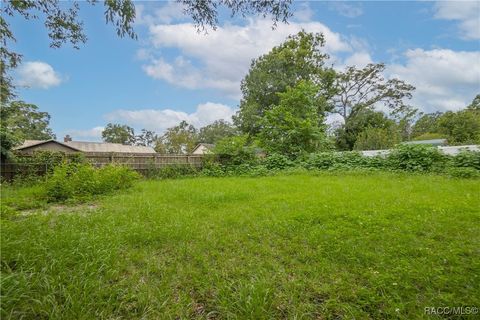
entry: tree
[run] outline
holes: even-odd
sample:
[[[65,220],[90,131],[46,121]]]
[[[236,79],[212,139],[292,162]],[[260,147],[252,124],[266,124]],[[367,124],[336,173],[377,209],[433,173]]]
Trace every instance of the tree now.
[[[83,29],[83,22],[79,18],[79,5],[77,1],[70,2],[69,7],[57,0],[11,0],[2,2],[0,21],[0,101],[6,102],[14,96],[14,87],[9,73],[9,69],[16,68],[21,61],[22,55],[11,50],[8,46],[16,39],[5,17],[10,16],[21,16],[26,20],[45,18],[44,24],[51,42],[50,46],[57,49],[66,43],[71,43],[74,48],[78,49],[79,45],[88,41]],[[218,11],[222,5],[230,10],[232,16],[238,15],[259,14],[272,17],[274,25],[279,21],[286,22],[291,15],[290,8],[291,0],[271,0],[255,1],[233,0],[176,0],[184,6],[184,13],[191,16],[199,30],[204,30],[207,25],[214,29],[218,23]],[[137,39],[133,26],[136,14],[133,0],[105,0],[104,3],[106,23],[112,23],[116,28],[117,36]],[[99,0],[90,0],[85,3],[96,5]]]
[[[401,80],[395,79],[385,80],[382,74],[385,69],[385,64],[370,64],[361,70],[354,67],[348,67],[345,72],[338,74],[336,81],[337,94],[334,99],[335,105],[334,111],[342,116],[345,122],[348,122],[350,115],[355,114],[364,109],[372,109],[377,106],[383,106],[393,114],[398,113],[405,113],[405,108],[404,99],[410,99],[412,96],[412,91],[416,88]]]
[[[278,21],[286,22],[293,15],[290,11],[291,0],[269,0],[255,1],[233,0],[204,0],[200,1],[196,0],[178,0],[176,1],[184,5],[184,11],[187,15],[191,16],[199,30],[203,30],[208,26],[215,29],[218,23],[218,15],[219,7],[224,6],[230,11],[232,17],[239,14],[244,17],[251,14],[259,14],[265,17],[270,16],[275,27]]]
[[[218,160],[225,165],[237,165],[255,162],[256,158],[255,151],[255,146],[250,143],[248,135],[240,135],[234,136],[226,137],[218,141],[213,150],[213,152]]]
[[[311,81],[317,88],[315,106],[318,114],[322,115],[332,108],[328,101],[333,95],[335,73],[333,69],[325,66],[328,55],[320,51],[325,43],[323,35],[319,34],[307,33],[303,31],[288,37],[285,42],[274,48],[268,53],[252,61],[249,72],[242,81],[241,88],[243,96],[240,103],[239,111],[234,118],[234,123],[245,133],[255,136],[261,129],[261,120],[265,113],[274,105],[278,105],[280,97],[277,93],[285,92],[288,87],[295,87],[299,81]]]
[[[127,145],[134,145],[135,141],[134,129],[126,125],[115,124],[109,123],[102,132],[102,138],[105,142],[112,143],[117,143]]]
[[[37,106],[32,104],[28,104],[22,101],[11,101],[13,102],[6,103],[0,102],[0,136],[1,160],[12,157],[11,149],[15,146],[21,144],[25,139],[36,140],[42,140],[55,139],[55,136],[49,127],[50,115],[46,112],[40,112]]]
[[[438,123],[438,119],[442,116],[442,112],[434,112],[436,113],[423,114],[415,123],[412,128],[412,137],[415,138],[423,135],[437,133],[439,132]]]
[[[391,138],[395,136],[395,132],[384,128],[379,128],[367,127],[364,131],[360,132],[355,142],[353,150],[377,150],[388,149],[394,146],[396,143],[395,139]]]
[[[156,140],[157,140],[157,137],[154,131],[150,131],[145,129],[141,129],[141,134],[136,136],[135,139],[135,144],[141,146],[148,146],[150,147],[154,145]]]
[[[438,131],[446,135],[449,143],[453,145],[470,144],[480,144],[480,111],[469,109],[466,109],[456,112],[449,111],[443,114],[438,120]]]
[[[318,112],[316,95],[318,88],[310,82],[302,81],[292,88],[288,87],[285,93],[278,93],[280,100],[278,104],[266,111],[261,121],[261,128],[258,136],[261,146],[271,153],[277,153],[292,157],[304,152],[313,152],[323,148],[326,143],[325,125],[323,123],[323,118]]]
[[[384,129],[389,135],[392,145],[398,142],[399,138],[395,122],[387,117],[383,112],[371,110],[372,109],[359,109],[355,113],[349,114],[348,121],[336,131],[336,144],[338,149],[343,150],[353,150],[354,147],[360,134],[370,128],[379,129]],[[367,139],[365,135],[362,139]]]
[[[236,135],[237,135],[237,129],[230,123],[224,120],[217,120],[213,122],[213,123],[201,128],[199,132],[198,137],[199,142],[215,144],[218,141],[226,137],[230,137]]]
[[[2,106],[1,119],[2,126],[9,135],[13,136],[18,143],[20,143],[24,140],[44,140],[55,139],[55,136],[49,127],[50,115],[46,112],[39,111],[37,106],[33,104],[29,104],[22,101],[14,101]]]
[[[196,128],[192,125],[189,124],[185,121],[181,121],[179,125],[167,129],[165,133],[159,138],[157,139],[155,148],[156,152],[168,154],[187,154],[191,152],[198,142],[198,134]]]
[[[480,111],[480,94],[477,94],[468,107],[467,105],[467,109],[472,110]]]

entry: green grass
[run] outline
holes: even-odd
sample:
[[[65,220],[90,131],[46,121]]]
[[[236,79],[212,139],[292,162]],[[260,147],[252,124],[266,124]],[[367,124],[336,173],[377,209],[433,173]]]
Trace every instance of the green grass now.
[[[407,319],[436,318],[424,314],[424,308],[430,306],[480,306],[480,181],[433,176],[372,173],[367,175],[353,174],[296,175],[255,178],[203,178],[141,182],[132,189],[98,201],[97,208],[87,212],[83,209],[24,215],[2,220],[1,240],[2,280],[1,319],[8,319],[282,319]]]

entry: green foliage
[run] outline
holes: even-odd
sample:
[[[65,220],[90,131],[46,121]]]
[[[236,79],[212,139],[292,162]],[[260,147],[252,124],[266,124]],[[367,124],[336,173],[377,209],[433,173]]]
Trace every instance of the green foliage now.
[[[134,129],[126,125],[115,124],[109,123],[102,132],[102,138],[105,142],[112,143],[117,143],[127,145],[133,145],[135,142],[135,138]]]
[[[389,166],[393,169],[411,171],[429,172],[435,169],[440,169],[442,165],[446,163],[447,157],[440,153],[437,148],[425,145],[406,144],[402,144],[397,146],[388,156],[388,160]]]
[[[327,141],[325,133],[325,127],[323,123],[324,118],[318,113],[317,104],[317,96],[318,88],[310,82],[301,81],[294,87],[288,87],[284,93],[278,93],[279,99],[278,105],[271,106],[269,110],[265,111],[263,118],[260,122],[261,126],[258,137],[261,146],[267,151],[273,153],[277,153],[292,157],[299,154],[307,152],[308,153],[323,149],[327,146]]]
[[[412,128],[412,138],[416,138],[426,134],[438,134],[438,119],[443,115],[440,111],[435,113],[425,114],[420,117],[415,123]],[[418,140],[423,140],[419,138]]]
[[[452,158],[452,164],[454,167],[463,168],[470,168],[478,170],[480,170],[480,152],[478,151],[463,151],[456,155]]]
[[[148,170],[147,177],[151,178],[162,179],[174,179],[183,177],[194,176],[198,174],[198,169],[190,165],[184,165],[178,164],[180,165],[169,165],[161,168],[157,168]]]
[[[454,178],[469,179],[475,179],[480,178],[480,171],[473,168],[465,167],[452,167],[447,169],[447,174],[452,177]]]
[[[395,132],[389,131],[388,129],[380,128],[367,127],[365,130],[359,133],[355,142],[354,149],[357,150],[377,150],[388,149],[394,146],[396,142],[395,136]]]
[[[415,137],[413,140],[415,141],[424,140],[442,139],[443,139],[447,136],[445,134],[437,133],[432,133],[429,132],[425,133]]]
[[[214,144],[225,137],[229,137],[234,136],[238,134],[237,129],[233,125],[226,121],[222,120],[217,120],[212,123],[206,126],[201,128],[198,135],[198,141],[203,143],[207,143]]]
[[[330,170],[347,169],[345,170],[356,169],[379,169],[385,167],[385,158],[379,156],[377,157],[364,157],[361,153],[353,151],[346,152],[324,152],[311,154],[302,161],[302,165],[309,169]]]
[[[197,130],[194,126],[189,124],[185,121],[181,121],[179,125],[167,129],[163,135],[157,139],[155,149],[156,152],[164,154],[190,154],[198,142],[198,134]]]
[[[263,164],[267,170],[281,170],[294,166],[294,162],[292,161],[287,157],[283,155],[279,154],[271,154],[266,157],[263,161]]]
[[[443,114],[438,120],[438,131],[443,134],[447,135],[449,144],[453,145],[472,144],[480,144],[480,111],[471,109],[466,109],[455,112],[450,111]]]
[[[157,139],[157,137],[154,131],[146,130],[147,129],[142,129],[140,134],[136,136],[135,137],[135,145],[142,146],[146,146],[153,147]]]
[[[262,126],[261,122],[266,112],[274,106],[279,105],[280,99],[279,93],[285,92],[288,87],[294,88],[299,81],[311,81],[317,85],[317,99],[314,103],[319,116],[323,116],[325,112],[331,109],[329,102],[330,97],[334,94],[333,84],[335,73],[332,68],[326,67],[327,54],[321,51],[325,43],[323,34],[315,34],[302,31],[297,34],[288,37],[285,42],[274,48],[268,53],[252,61],[249,72],[243,80],[241,86],[243,95],[238,113],[234,118],[235,124],[245,133],[255,136],[260,130]]]
[[[218,22],[218,15],[222,6],[222,11],[230,11],[230,15],[234,17],[238,15],[244,17],[250,14],[257,14],[262,16],[271,18],[274,26],[280,21],[285,22],[293,15],[290,9],[291,1],[266,0],[258,1],[228,0],[205,1],[189,0],[178,0],[184,7],[184,12],[192,18],[198,30],[201,31],[209,27],[216,29]]]
[[[10,132],[8,130],[3,124],[0,120],[0,159],[2,162],[8,159],[12,159],[14,156],[13,151],[12,153],[12,148],[20,143],[19,139],[16,137]]]
[[[247,164],[256,162],[255,147],[249,143],[249,140],[247,135],[228,137],[221,140],[214,146],[213,152],[217,160],[223,165],[236,165]]]
[[[346,120],[345,124],[336,131],[336,144],[338,149],[343,150],[354,150],[359,135],[363,135],[357,147],[359,149],[363,149],[376,144],[389,147],[394,145],[399,142],[399,136],[396,127],[395,122],[387,117],[383,112],[376,111],[368,109],[362,109],[357,112],[350,114]],[[375,129],[382,129],[380,130],[373,130]]]
[[[13,158],[12,148],[20,144],[26,139],[37,140],[43,140],[54,139],[55,136],[49,127],[50,115],[46,112],[42,112],[38,111],[38,107],[32,104],[28,104],[21,101],[15,101],[8,103],[0,103],[0,134],[1,156],[2,160]]]
[[[442,138],[447,138],[449,145],[476,144],[480,144],[480,108],[478,107],[478,103],[480,95],[478,95],[467,108],[456,112],[449,111],[443,114],[439,112],[432,114],[427,114],[418,119],[413,128],[412,136],[419,140],[421,136],[428,133],[433,134],[437,134]]]
[[[44,185],[46,197],[49,202],[59,202],[71,199],[83,199],[90,198],[95,195],[105,194],[116,190],[128,188],[132,186],[133,182],[139,178],[138,174],[127,167],[108,165],[98,169],[87,163],[65,163],[61,165],[56,166],[52,174],[47,177]]]

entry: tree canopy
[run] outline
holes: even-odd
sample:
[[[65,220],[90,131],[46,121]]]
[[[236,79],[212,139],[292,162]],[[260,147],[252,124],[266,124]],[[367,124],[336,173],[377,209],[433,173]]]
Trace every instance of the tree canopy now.
[[[193,125],[189,124],[185,121],[181,121],[179,125],[167,129],[165,133],[157,139],[155,148],[156,152],[167,154],[187,154],[191,152],[198,142],[198,134],[197,130]]]
[[[332,68],[326,66],[327,54],[322,51],[325,41],[323,35],[301,31],[297,34],[290,36],[280,45],[275,47],[268,53],[252,61],[249,72],[242,81],[241,88],[243,96],[240,103],[239,111],[234,118],[234,123],[245,133],[255,135],[261,130],[261,120],[265,113],[274,105],[278,105],[280,98],[278,94],[286,91],[288,87],[295,87],[299,81],[310,81],[315,84],[317,89],[315,105],[317,112],[322,115],[331,109],[329,102],[334,93],[334,85],[335,73]]]
[[[102,138],[105,142],[112,143],[116,143],[128,145],[133,145],[136,141],[134,131],[134,129],[126,125],[117,124],[109,123],[102,132]]]
[[[199,142],[215,144],[218,141],[224,138],[233,136],[237,134],[237,129],[230,123],[224,120],[217,120],[212,123],[203,127],[199,129],[198,140]]]
[[[279,100],[278,105],[273,105],[270,109],[266,111],[261,121],[261,128],[258,136],[261,146],[266,150],[272,153],[277,153],[292,157],[304,152],[312,152],[320,150],[326,146],[326,140],[324,118],[318,112],[316,95],[319,89],[312,83],[305,81],[299,81],[295,87],[288,87],[286,92],[278,92]]]
[[[396,131],[396,126],[394,121],[390,119],[382,112],[369,109],[360,109],[357,111],[349,115],[348,120],[344,125],[337,130],[336,135],[336,145],[339,150],[353,150],[360,135],[362,135],[362,140],[356,148],[366,148],[366,142],[363,142],[373,134],[377,135],[382,133],[390,137],[391,142],[387,143],[388,147],[399,141],[398,133]],[[385,131],[376,131],[371,129],[380,129]],[[368,130],[368,133],[362,133]]]
[[[0,108],[0,132],[1,152],[2,160],[11,156],[10,150],[15,146],[20,144],[25,140],[42,140],[55,139],[55,136],[49,126],[50,116],[47,112],[41,112],[36,105],[26,103],[22,101],[13,101],[6,104],[2,104],[2,108]]]

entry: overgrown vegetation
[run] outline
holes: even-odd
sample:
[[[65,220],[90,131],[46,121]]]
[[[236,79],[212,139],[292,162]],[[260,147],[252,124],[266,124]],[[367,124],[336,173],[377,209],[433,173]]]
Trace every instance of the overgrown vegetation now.
[[[93,209],[80,208],[76,209],[58,208],[2,220],[1,255],[2,319],[204,319],[213,317],[217,319],[348,319],[428,319],[424,312],[425,306],[479,306],[480,283],[475,277],[480,269],[478,248],[480,215],[479,181],[450,179],[439,176],[372,172],[365,174],[332,172],[256,178],[204,178],[141,182],[129,191],[102,198]]]
[[[44,207],[49,203],[79,202],[95,198],[96,196],[111,193],[117,190],[129,188],[133,185],[134,181],[139,179],[139,174],[129,168],[122,166],[108,165],[101,168],[95,168],[91,164],[81,161],[64,161],[54,167],[43,177],[24,175],[15,180],[10,184],[3,184],[2,189],[2,215],[5,211],[10,212],[10,209],[16,210],[20,210]]]

